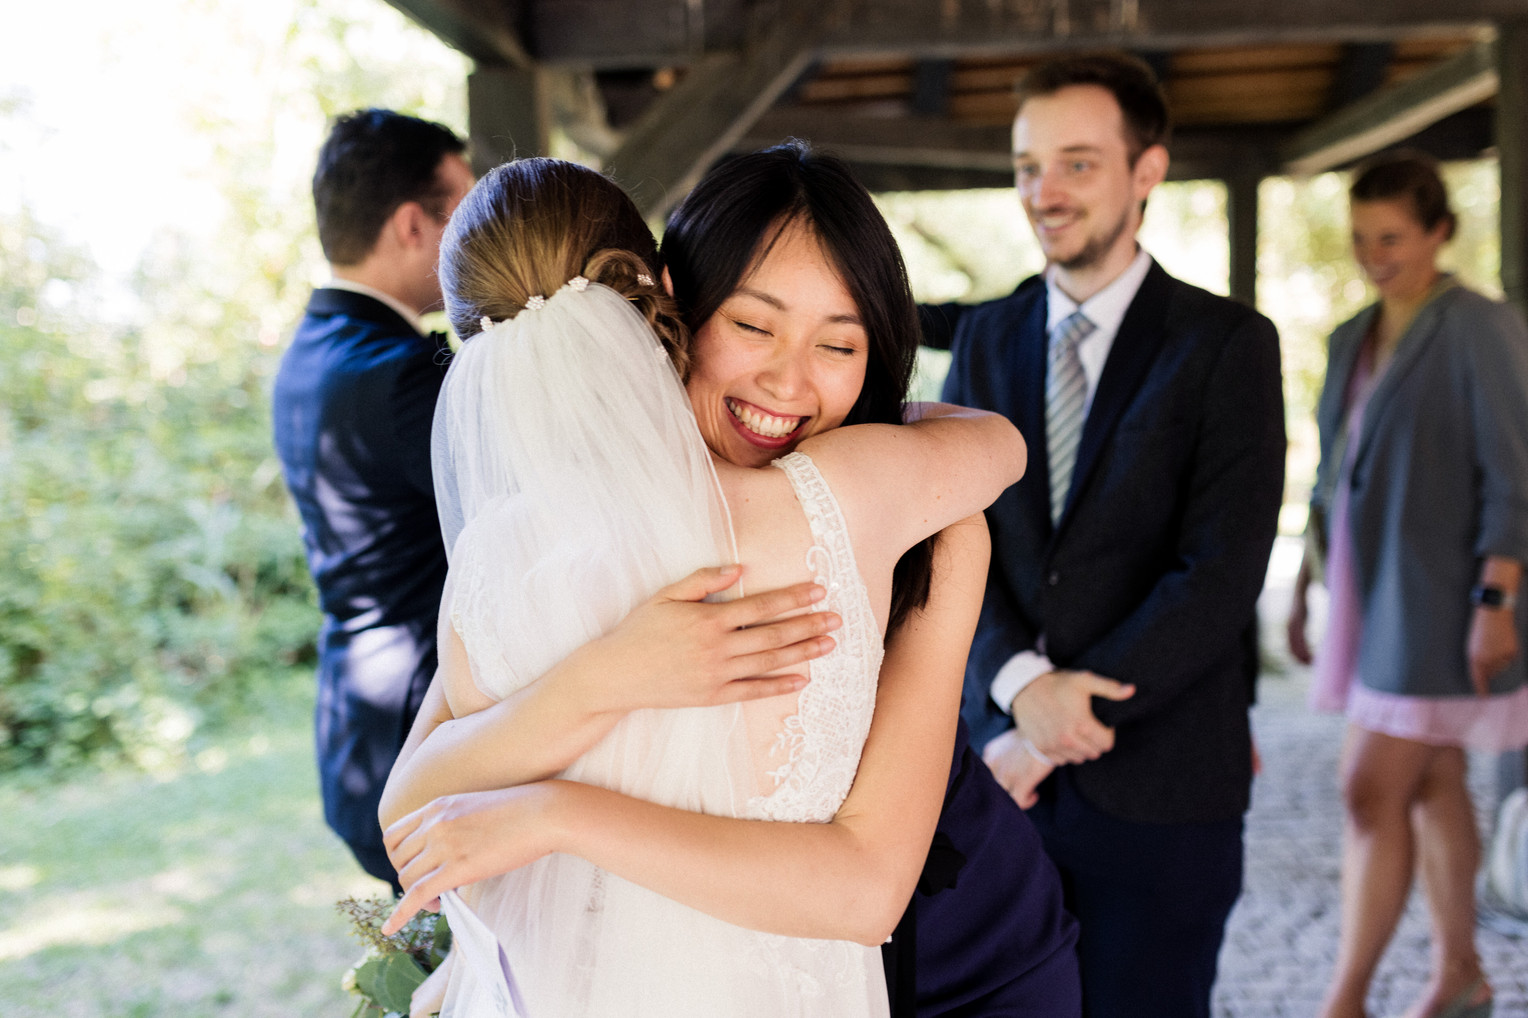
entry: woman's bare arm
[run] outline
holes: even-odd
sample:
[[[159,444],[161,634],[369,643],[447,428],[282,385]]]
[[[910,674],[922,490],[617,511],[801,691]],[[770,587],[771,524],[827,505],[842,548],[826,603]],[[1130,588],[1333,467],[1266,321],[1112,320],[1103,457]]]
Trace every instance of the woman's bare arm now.
[[[1018,429],[1004,416],[947,404],[908,404],[908,416],[917,418],[906,425],[861,425],[836,429],[804,440],[798,448],[811,456],[828,480],[845,511],[857,546],[907,549],[940,530],[986,508],[1023,475],[1028,453]],[[895,465],[884,469],[864,469],[867,463]],[[854,512],[855,507],[871,507],[870,511]]]
[[[873,722],[853,787],[834,820],[823,824],[758,822],[694,814],[567,781],[441,798],[390,827],[385,838],[407,891],[390,923],[395,926],[448,889],[515,868],[552,851],[574,853],[622,877],[735,924],[780,934],[879,943],[891,932],[911,897],[937,822],[948,772],[967,649],[979,614],[989,550],[985,523],[979,515],[947,530],[938,544],[932,597],[888,640]]]
[[[462,641],[443,610],[438,635],[440,666],[384,790],[378,814],[384,827],[442,795],[507,787],[554,776],[603,737],[624,713],[640,707],[697,706],[778,695],[799,689],[807,681],[802,674],[760,676],[776,669],[799,664],[830,651],[838,617],[829,611],[778,617],[820,600],[823,590],[811,582],[723,603],[702,603],[701,598],[734,585],[742,567],[703,569],[661,591],[605,636],[582,647],[543,676],[498,702],[477,689]],[[442,602],[449,605],[449,583]]]

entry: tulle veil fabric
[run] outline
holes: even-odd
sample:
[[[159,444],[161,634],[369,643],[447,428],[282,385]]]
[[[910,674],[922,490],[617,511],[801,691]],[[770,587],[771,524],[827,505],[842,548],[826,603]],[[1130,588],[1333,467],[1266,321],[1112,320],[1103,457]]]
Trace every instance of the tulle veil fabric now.
[[[545,302],[468,340],[448,371],[436,412],[433,450],[437,496],[453,576],[446,610],[463,638],[479,688],[502,699],[611,627],[662,586],[700,567],[736,560],[728,513],[686,395],[671,362],[642,317],[614,290],[592,283],[582,290],[567,285]],[[459,954],[443,1014],[460,1018],[723,1014],[779,1017],[778,995],[760,992],[774,976],[754,943],[761,935],[720,922],[566,855],[557,855],[445,896],[445,909],[458,934]],[[738,706],[634,712],[561,776],[693,811],[739,816],[750,791],[746,736]]]

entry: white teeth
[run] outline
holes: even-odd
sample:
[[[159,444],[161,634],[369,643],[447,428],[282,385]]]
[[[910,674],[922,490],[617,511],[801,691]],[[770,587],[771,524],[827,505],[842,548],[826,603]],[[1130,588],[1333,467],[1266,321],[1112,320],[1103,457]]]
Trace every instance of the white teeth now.
[[[731,413],[750,430],[764,437],[771,438],[782,438],[797,429],[804,418],[798,417],[778,417],[756,411],[750,407],[739,404],[727,399],[726,404]]]

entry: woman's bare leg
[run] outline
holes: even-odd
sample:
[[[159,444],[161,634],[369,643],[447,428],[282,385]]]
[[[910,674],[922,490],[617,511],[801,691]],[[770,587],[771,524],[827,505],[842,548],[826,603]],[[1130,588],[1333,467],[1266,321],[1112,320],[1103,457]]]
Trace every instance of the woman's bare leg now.
[[[1378,962],[1393,935],[1409,893],[1416,858],[1410,812],[1436,748],[1367,731],[1349,725],[1341,766],[1342,789],[1346,810],[1342,858],[1340,940],[1336,967],[1320,1014],[1322,1018],[1363,1018],[1365,999]]]
[[[1439,748],[1423,776],[1419,797],[1412,810],[1421,881],[1431,917],[1433,964],[1432,976],[1421,998],[1408,1013],[1408,1018],[1427,1018],[1475,984],[1483,976],[1475,942],[1475,875],[1480,862],[1481,847],[1472,804],[1467,788],[1467,758],[1462,748]],[[1482,999],[1490,994],[1483,988],[1478,996]]]

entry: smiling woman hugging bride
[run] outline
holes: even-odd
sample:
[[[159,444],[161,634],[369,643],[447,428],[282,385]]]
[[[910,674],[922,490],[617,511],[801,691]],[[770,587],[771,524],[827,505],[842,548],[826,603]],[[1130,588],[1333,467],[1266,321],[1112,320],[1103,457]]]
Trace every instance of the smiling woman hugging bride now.
[[[460,205],[443,241],[441,271],[448,311],[467,343],[452,365],[437,412],[436,482],[452,567],[441,611],[441,693],[429,700],[382,801],[389,848],[407,891],[394,924],[441,894],[460,939],[444,1014],[847,1016],[887,1013],[879,949],[910,899],[938,817],[955,729],[964,656],[982,599],[988,541],[978,513],[1023,472],[1024,442],[1003,417],[931,406],[900,422],[918,329],[896,245],[866,194],[836,162],[821,164],[834,200],[789,208],[730,266],[711,266],[726,288],[693,336],[680,324],[656,274],[653,241],[632,204],[608,179],[573,164],[531,158],[495,168]],[[673,620],[700,592],[782,592],[740,602],[724,638],[740,663],[733,682],[685,654],[706,641]],[[914,640],[918,659],[877,679],[883,659]],[[812,613],[762,629],[738,628],[811,604]],[[829,628],[835,645],[803,675],[781,673],[825,648]],[[731,559],[742,568],[692,572]]]

